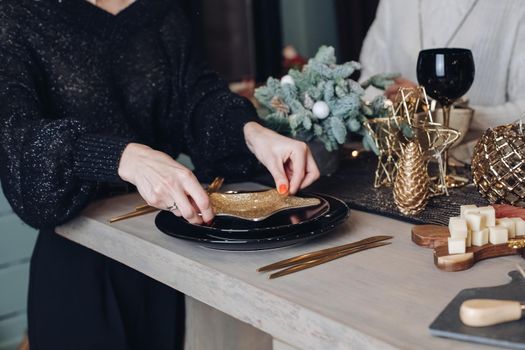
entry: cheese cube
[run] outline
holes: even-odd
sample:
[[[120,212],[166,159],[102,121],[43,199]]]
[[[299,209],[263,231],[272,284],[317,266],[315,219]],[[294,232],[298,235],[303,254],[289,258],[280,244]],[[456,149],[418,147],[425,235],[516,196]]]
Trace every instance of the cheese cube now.
[[[515,217],[517,218],[512,218],[515,224],[515,232],[516,236],[524,236],[525,234],[525,220],[519,217]]]
[[[448,238],[448,250],[449,254],[464,254],[466,251],[466,245],[465,238]]]
[[[450,236],[453,238],[467,238],[468,232],[468,228],[466,220],[459,217],[451,217],[449,220],[449,228]]]
[[[470,230],[469,229],[468,234],[466,240],[466,247],[471,247],[472,245],[472,231]]]
[[[489,227],[489,242],[493,244],[502,244],[507,243],[508,239],[508,231],[506,227],[500,226],[492,226],[494,227]]]
[[[496,220],[496,224],[499,226],[503,226],[503,227],[507,228],[508,234],[508,238],[513,238],[516,236],[515,221],[509,218],[501,218]]]
[[[479,210],[477,206],[475,205],[461,205],[460,208],[460,216],[461,218],[465,218],[466,214],[471,213],[479,213]]]
[[[486,216],[482,215],[478,213],[468,213],[464,216],[467,222],[468,229],[472,231],[479,231],[485,228],[486,226]]]
[[[496,226],[496,222],[495,209],[491,206],[485,206],[487,207],[482,207],[478,208],[480,214],[486,216],[486,223],[487,227]]]
[[[478,231],[476,231],[472,232],[472,245],[475,246],[482,246],[489,243],[489,230],[490,229],[486,228],[485,229]]]

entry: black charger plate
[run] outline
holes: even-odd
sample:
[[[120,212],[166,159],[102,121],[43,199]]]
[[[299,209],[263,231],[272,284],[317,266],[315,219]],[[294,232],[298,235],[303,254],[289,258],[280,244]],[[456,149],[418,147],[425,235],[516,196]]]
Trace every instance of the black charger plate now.
[[[220,222],[216,222],[212,227],[198,226],[191,224],[167,211],[162,211],[156,216],[155,225],[164,233],[177,238],[198,242],[202,245],[213,249],[243,251],[271,249],[292,245],[324,235],[345,221],[349,215],[349,210],[345,203],[334,197],[323,195],[316,195],[308,194],[308,196],[315,196],[323,200],[315,215],[305,220],[295,224],[290,223],[283,225],[283,217],[277,214],[256,224],[259,226],[254,228],[254,223],[244,220],[228,218],[226,227],[221,227]],[[312,212],[312,208],[284,212],[280,213],[290,216],[299,216],[308,210]],[[235,220],[235,230],[231,229],[231,220]]]

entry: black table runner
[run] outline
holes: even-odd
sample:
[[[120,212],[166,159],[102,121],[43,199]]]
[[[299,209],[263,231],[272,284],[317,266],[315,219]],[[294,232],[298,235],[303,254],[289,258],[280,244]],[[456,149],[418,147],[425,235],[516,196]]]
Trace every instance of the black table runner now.
[[[308,189],[314,192],[325,193],[339,198],[346,202],[350,208],[385,216],[416,224],[434,224],[447,225],[450,217],[459,215],[459,206],[466,204],[475,204],[479,206],[489,205],[487,201],[483,199],[472,184],[459,188],[449,190],[449,196],[438,196],[430,199],[425,210],[416,216],[408,216],[400,213],[394,202],[391,188],[374,188],[373,184],[377,158],[373,156],[366,155],[354,160],[343,160],[339,169],[335,174],[322,178]]]

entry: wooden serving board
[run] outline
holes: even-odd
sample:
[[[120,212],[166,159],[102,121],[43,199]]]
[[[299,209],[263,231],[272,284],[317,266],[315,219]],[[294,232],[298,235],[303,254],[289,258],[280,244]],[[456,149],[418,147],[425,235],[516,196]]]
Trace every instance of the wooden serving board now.
[[[446,271],[462,271],[470,268],[479,261],[491,258],[518,254],[525,258],[525,249],[515,249],[508,246],[508,244],[501,244],[495,245],[490,243],[480,247],[473,246],[467,248],[465,254],[449,254],[448,249],[448,239],[450,236],[448,228],[444,226],[434,225],[417,225],[412,228],[412,241],[420,246],[428,248],[433,248],[434,262],[437,267]],[[525,238],[525,236],[517,236],[516,239]]]
[[[509,284],[491,287],[466,289],[462,291],[454,298],[429,327],[430,333],[435,336],[451,338],[460,340],[485,344],[525,350],[525,318],[520,320],[487,327],[470,327],[463,324],[459,317],[459,308],[464,301],[471,299],[492,299],[513,300],[525,302],[525,279],[516,271],[510,271],[509,276],[513,279]]]

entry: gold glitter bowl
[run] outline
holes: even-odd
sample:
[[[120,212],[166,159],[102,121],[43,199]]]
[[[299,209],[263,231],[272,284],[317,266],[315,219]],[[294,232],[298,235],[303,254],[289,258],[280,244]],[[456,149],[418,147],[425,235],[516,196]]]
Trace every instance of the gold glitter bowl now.
[[[217,216],[228,216],[251,221],[262,221],[279,212],[286,210],[305,208],[316,206],[321,204],[321,200],[317,198],[306,198],[294,196],[284,196],[279,194],[274,188],[270,190],[257,192],[229,193],[211,193],[210,196],[211,203]]]

